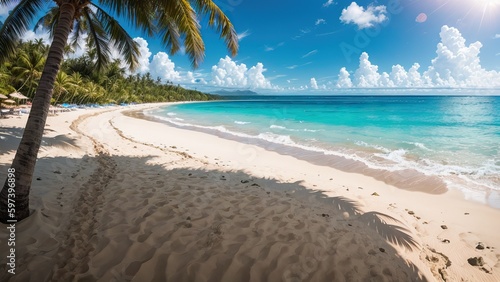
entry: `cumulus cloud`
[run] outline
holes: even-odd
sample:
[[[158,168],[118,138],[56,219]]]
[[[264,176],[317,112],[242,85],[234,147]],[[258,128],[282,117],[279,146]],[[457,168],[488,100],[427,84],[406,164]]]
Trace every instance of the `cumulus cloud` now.
[[[499,39],[500,38],[500,34],[495,34],[494,39]]]
[[[272,84],[263,74],[266,70],[263,64],[260,62],[248,69],[245,64],[238,64],[229,57],[228,56],[220,59],[217,65],[212,66],[212,79],[211,83],[214,85],[224,87],[246,88],[257,89],[269,89],[273,88]]]
[[[52,43],[51,42],[50,36],[48,31],[43,29],[44,28],[38,28],[38,29],[34,31],[32,30],[28,30],[25,32],[21,38],[24,41],[33,41],[38,39],[42,39],[43,43],[48,45]]]
[[[352,82],[349,73],[345,68],[340,69],[336,86],[342,88],[354,87],[367,88],[384,87],[419,88],[423,87],[427,88],[436,87],[469,88],[483,88],[500,87],[500,72],[486,70],[481,66],[479,56],[482,45],[480,42],[474,42],[467,46],[466,41],[461,34],[458,29],[444,25],[441,29],[440,35],[441,41],[437,46],[436,57],[431,60],[431,65],[422,73],[419,72],[420,64],[416,63],[412,65],[408,71],[402,66],[398,64],[393,66],[390,73],[382,72],[380,75],[378,66],[371,63],[369,59],[369,55],[365,52],[361,54],[358,68],[354,73]]]
[[[351,23],[357,25],[359,29],[369,28],[376,24],[384,22],[387,18],[386,14],[387,12],[385,5],[375,6],[370,5],[366,9],[355,2],[352,2],[347,8],[343,9],[341,14],[340,19],[342,23],[347,24]]]
[[[181,77],[178,71],[175,70],[175,62],[171,61],[168,55],[164,52],[159,52],[155,55],[154,55],[149,67],[152,77],[160,77],[163,82],[170,81],[180,81]]]
[[[360,57],[359,68],[355,71],[354,76],[354,83],[359,87],[375,87],[379,86],[380,75],[378,72],[378,65],[372,65],[366,52],[363,52]]]
[[[311,89],[313,89],[317,90],[319,88],[317,82],[315,78],[311,78],[310,81],[310,85]]]
[[[349,72],[347,71],[345,67],[342,67],[339,73],[337,82],[336,87],[339,88],[349,88],[353,86],[352,81],[351,81]]]
[[[138,65],[139,65],[136,71],[137,73],[141,73],[143,74],[148,72],[149,70],[149,66],[150,64],[149,59],[152,54],[149,49],[148,46],[148,42],[144,39],[140,37],[136,37],[138,38],[134,38],[134,40],[139,46],[140,56],[138,60]]]
[[[487,71],[481,67],[479,55],[482,44],[478,41],[473,43],[468,46],[465,44],[466,40],[462,36],[458,29],[444,25],[440,33],[441,42],[438,43],[436,52],[437,57],[432,60],[432,64],[424,74],[428,81],[434,85],[439,86],[464,87],[479,87],[500,86],[500,73],[493,71]]]
[[[184,81],[195,84],[201,84],[206,85],[207,83],[207,81],[202,77],[200,77],[200,74],[197,74],[190,71],[188,71],[185,78],[184,77]]]

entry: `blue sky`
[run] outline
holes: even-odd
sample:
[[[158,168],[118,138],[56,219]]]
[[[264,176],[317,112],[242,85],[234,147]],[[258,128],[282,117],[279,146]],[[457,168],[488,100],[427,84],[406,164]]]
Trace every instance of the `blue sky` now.
[[[230,18],[241,36],[239,54],[234,58],[225,58],[228,54],[223,42],[213,30],[207,28],[205,20],[201,21],[203,37],[206,45],[206,58],[198,70],[192,70],[188,58],[181,53],[169,57],[161,52],[169,52],[161,43],[134,30],[130,30],[132,36],[145,38],[150,55],[146,58],[143,70],[186,86],[210,91],[222,88],[255,89],[259,92],[274,91],[327,91],[340,88],[435,87],[489,87],[500,88],[500,84],[491,82],[500,79],[500,0],[390,0],[370,1],[312,0],[308,1],[290,0],[216,0],[218,4]],[[419,77],[410,78],[410,68],[418,62],[419,68],[411,74]],[[440,41],[445,46],[436,54]]]

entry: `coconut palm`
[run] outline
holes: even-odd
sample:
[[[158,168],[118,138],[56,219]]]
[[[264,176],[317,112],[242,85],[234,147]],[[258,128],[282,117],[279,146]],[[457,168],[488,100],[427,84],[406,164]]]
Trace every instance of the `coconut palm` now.
[[[61,102],[61,98],[65,98],[64,96],[70,92],[71,90],[77,86],[72,79],[72,77],[68,75],[64,72],[63,71],[59,71],[56,77],[55,84],[54,82],[53,97],[53,104],[55,105]]]
[[[22,85],[18,90],[21,91],[25,87],[28,89],[25,92],[29,98],[33,98],[33,91],[36,86],[36,82],[40,79],[45,61],[45,53],[41,52],[41,48],[36,45],[32,43],[27,43],[30,45],[20,51],[17,56],[17,60],[15,66],[13,66],[12,71],[16,78]]]
[[[15,52],[17,42],[40,11],[53,1],[54,5],[38,23],[50,28],[53,39],[48,53],[46,62],[34,97],[31,111],[18,149],[11,167],[15,170],[15,193],[16,207],[15,214],[9,214],[7,208],[9,182],[7,178],[0,194],[0,221],[5,222],[10,219],[21,220],[29,216],[29,195],[34,170],[48,113],[57,74],[64,56],[64,51],[71,33],[71,43],[78,42],[78,38],[86,32],[90,42],[96,50],[96,67],[102,68],[109,62],[110,54],[109,46],[114,46],[121,54],[125,63],[132,69],[137,66],[139,51],[136,43],[111,14],[129,19],[132,24],[151,36],[158,38],[175,54],[184,43],[186,52],[191,59],[193,67],[197,67],[203,59],[205,50],[202,39],[197,15],[207,15],[209,26],[216,28],[233,55],[237,52],[238,46],[236,33],[232,24],[223,12],[210,0],[154,0],[148,1],[117,0],[20,0],[0,28],[0,64]],[[19,0],[0,0],[0,5],[5,6],[16,2]]]

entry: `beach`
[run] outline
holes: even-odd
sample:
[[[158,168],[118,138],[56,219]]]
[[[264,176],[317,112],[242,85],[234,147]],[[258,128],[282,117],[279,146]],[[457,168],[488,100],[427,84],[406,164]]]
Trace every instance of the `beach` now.
[[[156,103],[126,107],[72,111],[49,116],[32,186],[30,203],[34,214],[16,225],[16,275],[7,273],[8,231],[4,226],[0,233],[0,281],[500,281],[500,210],[481,203],[465,200],[462,192],[452,189],[440,194],[432,193],[434,187],[411,192],[366,175],[346,172],[247,144],[142,118],[140,111],[160,106]],[[0,179],[5,179],[27,118],[23,115],[0,120]]]

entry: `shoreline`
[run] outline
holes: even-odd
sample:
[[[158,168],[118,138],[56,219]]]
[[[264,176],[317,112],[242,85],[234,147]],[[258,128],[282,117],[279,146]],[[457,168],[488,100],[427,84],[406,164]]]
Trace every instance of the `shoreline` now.
[[[53,146],[43,146],[35,175],[43,180],[34,181],[32,207],[36,212],[18,226],[20,273],[10,281],[23,281],[35,274],[40,278],[99,278],[101,282],[113,279],[138,281],[178,279],[228,281],[234,277],[252,281],[272,278],[276,281],[361,279],[416,280],[440,281],[439,278],[493,281],[500,280],[499,211],[485,205],[465,200],[457,190],[438,195],[403,190],[366,176],[317,165],[256,146],[146,120],[130,117],[120,113],[131,109],[61,114],[48,120],[49,133],[45,140]],[[485,270],[467,263],[467,258],[483,256]],[[1,154],[1,178],[8,162],[5,154]],[[140,110],[158,105],[141,105],[133,109]],[[0,277],[5,278],[3,257]],[[485,246],[484,250],[475,249],[480,241]],[[5,234],[3,230],[0,234],[3,243]]]
[[[463,194],[463,198],[467,200],[486,205],[495,209],[500,209],[500,191],[487,188],[488,190],[459,187],[452,187],[443,179],[435,175],[428,175],[413,169],[407,169],[395,171],[373,168],[369,167],[363,162],[336,155],[331,155],[306,149],[279,144],[259,139],[245,138],[228,133],[195,126],[182,126],[151,115],[146,114],[141,109],[123,113],[126,115],[151,121],[167,124],[172,127],[204,133],[226,139],[250,145],[255,145],[269,151],[273,151],[283,155],[288,155],[298,159],[303,160],[315,165],[330,167],[334,169],[349,173],[355,173],[374,178],[387,184],[405,190],[422,192],[432,194],[444,194],[451,190],[458,191]]]

